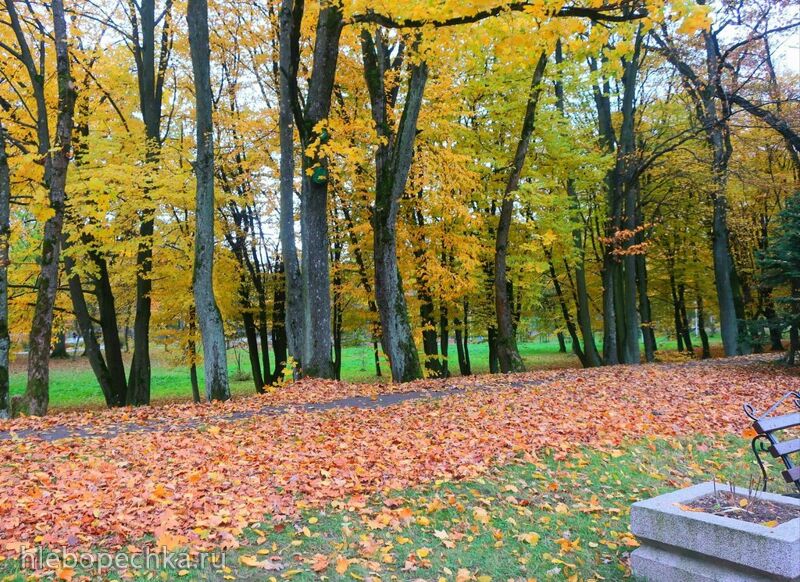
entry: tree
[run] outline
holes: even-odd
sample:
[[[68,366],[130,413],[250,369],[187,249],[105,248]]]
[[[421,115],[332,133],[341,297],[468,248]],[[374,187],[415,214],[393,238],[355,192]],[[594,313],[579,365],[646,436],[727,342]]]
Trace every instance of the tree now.
[[[502,199],[495,243],[494,280],[495,305],[497,321],[497,347],[500,369],[502,373],[524,371],[524,366],[517,347],[511,307],[509,299],[506,265],[507,250],[512,221],[515,194],[519,186],[521,175],[529,149],[531,137],[535,128],[536,110],[541,92],[541,85],[547,61],[547,53],[542,53],[539,57],[533,74],[520,137],[516,149]]]
[[[214,157],[211,84],[210,79],[210,51],[208,33],[208,0],[189,0],[187,7],[187,17],[195,91],[196,141],[197,158],[194,165],[196,178],[195,255],[193,285],[196,308],[203,345],[206,395],[208,400],[226,400],[230,398],[230,390],[228,384],[225,336],[220,312],[215,299],[213,286],[214,226],[215,207],[214,200]]]
[[[762,280],[767,284],[774,287],[781,286],[788,291],[787,295],[776,300],[782,308],[782,321],[790,328],[790,347],[785,360],[790,364],[795,364],[797,354],[800,349],[800,335],[797,331],[800,327],[800,190],[786,201],[785,207],[779,214],[779,222],[770,247],[758,258],[762,271]]]
[[[26,69],[35,102],[36,115],[37,150],[44,164],[43,183],[48,192],[49,216],[44,224],[36,302],[29,335],[28,378],[25,392],[14,411],[34,415],[45,415],[49,401],[49,365],[53,318],[58,279],[62,232],[64,216],[66,177],[71,154],[75,92],[70,70],[67,27],[62,0],[53,0],[50,6],[53,22],[53,36],[56,59],[56,73],[58,97],[54,134],[51,138],[50,122],[45,93],[45,54],[38,55],[38,65],[30,47],[31,43],[12,0],[6,0],[6,7],[18,48],[5,47],[7,51],[20,60]],[[37,33],[44,36],[45,29],[37,14],[31,14]],[[41,44],[39,50],[43,52],[45,48]]]
[[[398,126],[394,127],[389,117],[398,95],[399,85],[386,87],[387,75],[398,74],[406,50],[402,43],[393,50],[386,45],[380,30],[373,35],[365,29],[361,34],[362,53],[364,60],[364,74],[369,92],[372,114],[379,142],[375,154],[375,207],[372,219],[375,260],[375,284],[376,300],[381,322],[381,340],[384,351],[388,357],[393,381],[402,382],[420,378],[422,374],[417,351],[411,331],[402,280],[397,264],[396,229],[400,198],[404,193],[413,157],[418,118],[428,75],[428,66],[424,59],[411,65],[404,105]],[[397,54],[392,60],[392,51]]]
[[[7,417],[9,413],[9,363],[10,341],[8,325],[8,277],[10,234],[10,203],[11,189],[9,167],[6,146],[5,128],[0,122],[0,418]]]

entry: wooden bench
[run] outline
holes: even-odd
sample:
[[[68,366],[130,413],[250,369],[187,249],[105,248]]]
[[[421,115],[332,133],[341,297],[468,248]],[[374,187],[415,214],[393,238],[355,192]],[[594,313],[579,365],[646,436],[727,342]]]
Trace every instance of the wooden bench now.
[[[764,491],[767,487],[768,474],[761,457],[761,453],[768,453],[774,458],[781,458],[786,468],[782,473],[786,483],[793,483],[800,492],[800,466],[793,461],[792,455],[800,452],[800,437],[782,441],[778,440],[777,433],[800,425],[800,392],[793,391],[786,394],[764,413],[758,414],[750,404],[744,404],[744,412],[754,421],[752,427],[756,434],[751,443],[752,448],[762,473]],[[787,414],[773,415],[780,405],[790,399],[799,411]]]

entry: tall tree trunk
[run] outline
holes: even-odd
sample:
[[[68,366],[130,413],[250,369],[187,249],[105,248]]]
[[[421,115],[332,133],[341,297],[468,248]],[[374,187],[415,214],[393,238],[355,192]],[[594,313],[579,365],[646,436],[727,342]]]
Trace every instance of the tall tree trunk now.
[[[44,181],[48,191],[48,201],[52,214],[44,224],[35,308],[30,328],[27,385],[18,410],[31,415],[44,415],[47,411],[49,400],[49,363],[54,307],[58,283],[59,262],[65,203],[65,189],[72,139],[75,94],[70,72],[66,19],[62,0],[53,0],[51,6],[54,28],[58,93],[58,109],[55,140],[50,144],[46,106],[44,104],[44,71],[37,73],[12,1],[5,2],[21,50],[24,54],[32,86],[37,94],[37,122],[39,133],[39,152],[44,158]]]
[[[284,277],[285,299],[285,330],[288,354],[302,366],[304,338],[303,327],[303,282],[296,250],[294,223],[294,179],[295,169],[294,146],[294,128],[292,106],[293,89],[296,85],[297,73],[297,64],[299,60],[299,29],[303,11],[303,0],[282,0],[279,18],[280,31],[279,36],[279,126],[280,148],[280,231],[281,251],[285,273]]]
[[[130,11],[138,10],[139,18],[132,45],[135,57],[140,107],[145,129],[146,145],[145,164],[149,172],[157,172],[157,162],[160,154],[163,86],[172,42],[169,26],[172,0],[166,0],[159,52],[157,63],[155,37],[156,27],[155,0],[141,0],[140,4],[130,3]],[[152,266],[155,207],[151,195],[151,187],[146,185],[143,192],[146,203],[140,214],[139,242],[136,261],[137,265],[133,355],[129,372],[127,402],[132,405],[145,405],[150,403],[151,377],[151,365],[149,348],[150,324],[152,309]]]
[[[605,364],[612,365],[620,363],[620,342],[618,337],[619,319],[622,315],[617,312],[618,297],[616,297],[620,275],[620,265],[614,253],[615,247],[613,241],[616,233],[620,230],[622,218],[622,200],[620,199],[619,174],[616,167],[607,172],[605,177],[606,203],[607,207],[604,234],[608,242],[604,244],[602,269],[601,274],[603,294],[603,360]],[[612,120],[609,83],[606,78],[601,85],[599,81],[593,85],[593,95],[597,111],[599,135],[601,147],[608,153],[613,153],[616,148],[616,136]],[[590,57],[589,61],[591,72],[598,73],[598,64],[596,59]]]
[[[194,297],[203,346],[206,396],[208,400],[226,400],[231,397],[228,382],[225,336],[222,319],[214,295],[213,284],[214,224],[214,150],[213,146],[212,95],[210,80],[210,55],[207,0],[189,0],[187,7],[187,18],[195,92],[197,157],[194,166],[197,185],[196,194],[195,256],[193,280]]]
[[[526,159],[535,124],[536,110],[541,90],[541,83],[547,61],[547,54],[541,53],[534,71],[520,137],[516,149],[511,171],[504,192],[496,234],[494,275],[495,306],[497,322],[497,352],[500,369],[502,373],[524,371],[524,364],[518,350],[514,329],[511,304],[507,283],[507,259],[515,196]]]
[[[374,37],[367,31],[363,31],[361,37],[365,79],[370,97],[372,115],[381,142],[376,149],[375,158],[376,176],[375,205],[372,219],[375,260],[375,283],[376,301],[380,315],[382,348],[389,359],[393,382],[404,382],[422,377],[418,355],[410,325],[402,281],[397,262],[396,230],[400,199],[405,189],[413,157],[413,151],[417,130],[417,122],[428,75],[428,67],[425,61],[412,65],[403,109],[396,132],[390,125],[390,109],[394,106],[395,92],[386,93],[384,74],[392,67],[379,30]],[[400,64],[397,60],[394,69],[399,70]]]
[[[5,129],[0,122],[0,418],[6,418],[9,414],[9,365],[10,339],[8,325],[8,275],[10,240],[10,175],[6,148]]]
[[[713,204],[713,240],[712,244],[715,281],[719,305],[720,324],[724,350],[726,356],[741,354],[734,282],[735,274],[733,261],[730,251],[729,231],[727,217],[728,208],[727,195],[728,164],[732,151],[727,120],[721,120],[716,93],[719,73],[716,40],[715,36],[708,32],[703,32],[706,54],[706,63],[709,81],[708,86],[702,95],[702,108],[707,139],[712,149],[711,171],[714,188],[711,195]]]
[[[625,212],[624,226],[629,234],[623,246],[625,252],[623,260],[624,284],[624,299],[621,310],[624,322],[623,362],[631,364],[640,364],[639,329],[640,325],[637,307],[637,256],[632,249],[635,239],[640,211],[639,202],[639,185],[635,128],[637,79],[640,62],[640,56],[643,34],[641,26],[637,29],[633,54],[622,59],[624,70],[622,78],[623,89],[622,102],[622,121],[619,133],[618,155],[617,159],[618,177],[617,182],[622,188]]]
[[[320,127],[329,115],[343,22],[341,6],[321,2],[313,55],[313,67],[308,85],[305,110],[302,114],[302,122],[298,128],[302,141],[303,151],[301,168],[302,184],[301,211],[302,269],[304,310],[303,331],[304,335],[303,360],[303,373],[312,377],[335,378],[335,373],[332,352],[331,301],[330,285],[328,219],[328,160],[317,151],[310,151],[314,142],[321,143],[327,140],[327,130]]]

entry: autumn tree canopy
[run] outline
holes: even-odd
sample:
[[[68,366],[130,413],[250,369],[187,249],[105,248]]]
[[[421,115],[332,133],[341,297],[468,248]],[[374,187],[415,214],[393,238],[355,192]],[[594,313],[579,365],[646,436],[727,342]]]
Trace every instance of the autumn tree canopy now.
[[[542,334],[559,334],[585,367],[657,360],[659,337],[675,337],[682,352],[710,355],[708,334],[720,330],[725,355],[797,348],[797,320],[784,307],[798,304],[797,275],[779,276],[781,255],[790,251],[800,180],[800,73],[794,46],[800,19],[796,4],[782,0],[705,3],[692,0],[520,1],[259,0],[1,1],[0,28],[0,413],[44,414],[48,408],[49,354],[64,336],[76,333],[108,407],[150,403],[152,349],[165,349],[192,379],[195,401],[202,398],[197,366],[203,363],[207,399],[228,399],[226,352],[241,345],[248,355],[256,392],[298,376],[338,378],[344,345],[370,345],[375,373],[397,382],[471,372],[469,350],[473,339],[488,342],[491,372],[523,371],[518,342]],[[28,375],[26,394],[12,402],[8,395],[9,356],[27,351]]]

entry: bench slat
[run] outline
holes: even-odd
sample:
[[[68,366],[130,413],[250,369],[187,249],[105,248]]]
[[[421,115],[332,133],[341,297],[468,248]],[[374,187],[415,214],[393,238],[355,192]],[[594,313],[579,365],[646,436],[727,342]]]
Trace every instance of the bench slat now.
[[[787,483],[794,482],[800,480],[800,466],[798,466],[791,469],[783,471],[782,473]]]
[[[773,457],[778,457],[800,451],[800,438],[778,443],[769,447],[769,451]]]
[[[800,425],[800,412],[777,416],[764,418],[755,422],[753,426],[757,432],[762,433],[772,432],[778,430],[782,430]]]

